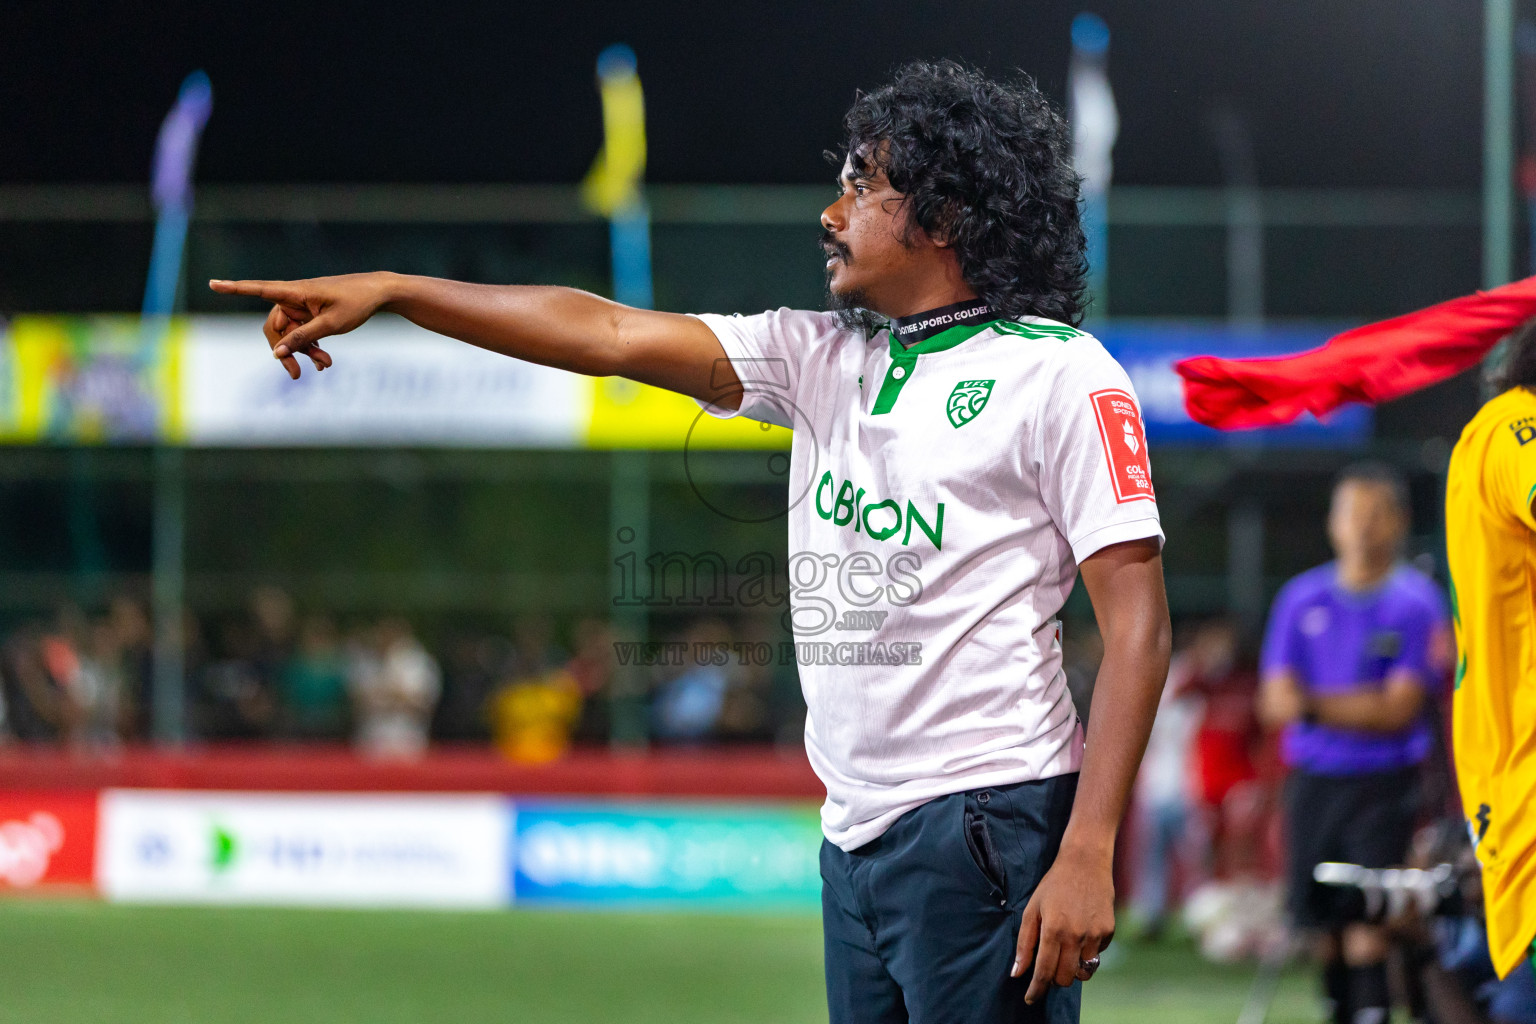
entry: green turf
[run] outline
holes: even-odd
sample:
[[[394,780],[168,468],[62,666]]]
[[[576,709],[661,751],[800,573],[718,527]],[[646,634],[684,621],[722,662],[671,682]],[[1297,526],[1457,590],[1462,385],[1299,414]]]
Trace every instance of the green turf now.
[[[171,1022],[314,1022],[320,1024],[547,1022],[778,1024],[824,1021],[819,925],[815,917],[695,916],[520,911],[483,914],[111,906],[85,901],[0,901],[0,1022],[43,1024]],[[1223,1024],[1237,1020],[1253,971],[1206,965],[1183,944],[1138,945],[1121,944],[1084,995],[1086,1024]],[[1315,1019],[1308,980],[1293,972],[1283,981],[1270,1024],[1305,1024]]]

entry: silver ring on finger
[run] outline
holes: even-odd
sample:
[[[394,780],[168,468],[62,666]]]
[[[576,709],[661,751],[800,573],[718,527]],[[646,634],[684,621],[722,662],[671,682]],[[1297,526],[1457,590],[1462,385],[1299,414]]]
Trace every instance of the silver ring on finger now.
[[[1097,955],[1087,959],[1080,959],[1075,976],[1081,981],[1086,982],[1092,978],[1100,965],[1100,957]]]

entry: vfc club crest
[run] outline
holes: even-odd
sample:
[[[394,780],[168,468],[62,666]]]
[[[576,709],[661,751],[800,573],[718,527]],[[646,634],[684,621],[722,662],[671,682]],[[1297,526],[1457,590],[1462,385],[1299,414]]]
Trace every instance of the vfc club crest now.
[[[971,421],[982,412],[988,402],[995,379],[962,381],[957,384],[948,398],[946,409],[949,420],[954,427],[958,428]]]

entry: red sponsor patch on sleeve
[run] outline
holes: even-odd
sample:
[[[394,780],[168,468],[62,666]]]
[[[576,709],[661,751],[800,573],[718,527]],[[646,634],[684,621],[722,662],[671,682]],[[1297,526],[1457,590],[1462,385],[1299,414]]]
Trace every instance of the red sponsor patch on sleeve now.
[[[1136,404],[1130,393],[1117,389],[1107,389],[1090,394],[1106,459],[1114,484],[1117,503],[1154,498],[1144,427]]]

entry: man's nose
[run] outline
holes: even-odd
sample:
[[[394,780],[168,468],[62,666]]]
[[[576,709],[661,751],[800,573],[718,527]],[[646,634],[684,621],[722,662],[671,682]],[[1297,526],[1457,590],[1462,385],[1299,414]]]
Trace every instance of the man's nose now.
[[[836,232],[844,226],[844,222],[839,213],[839,202],[834,202],[825,208],[820,217],[821,227],[830,232]]]

